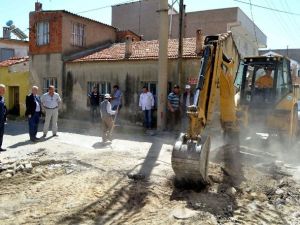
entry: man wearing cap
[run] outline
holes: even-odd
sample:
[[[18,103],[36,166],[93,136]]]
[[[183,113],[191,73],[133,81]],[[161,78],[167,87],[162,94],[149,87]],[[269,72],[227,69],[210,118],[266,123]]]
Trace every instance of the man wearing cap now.
[[[116,111],[114,111],[110,108],[112,107],[110,102],[111,98],[110,94],[106,94],[104,96],[104,100],[101,102],[100,106],[100,110],[102,121],[102,126],[103,132],[102,141],[105,142],[108,140],[111,140],[111,131],[113,126],[113,122],[112,115],[116,115]]]
[[[168,103],[167,103],[169,119],[168,128],[170,131],[174,131],[177,127],[178,129],[178,123],[180,126],[180,116],[181,112],[180,103],[180,90],[179,85],[174,85],[173,91],[168,95]]]
[[[193,93],[191,91],[191,87],[188,83],[185,87],[185,91],[183,95],[182,96],[181,102],[182,112],[182,130],[186,130],[187,128],[188,122],[187,109],[188,106],[193,105],[194,97]]]

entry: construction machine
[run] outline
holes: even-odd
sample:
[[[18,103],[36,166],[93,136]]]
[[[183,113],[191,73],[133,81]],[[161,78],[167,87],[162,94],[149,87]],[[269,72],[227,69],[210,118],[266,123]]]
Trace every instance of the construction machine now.
[[[200,62],[200,67],[193,105],[189,106],[186,113],[189,119],[188,129],[185,133],[181,133],[174,145],[172,153],[172,167],[175,173],[175,180],[177,184],[187,184],[205,185],[209,183],[208,176],[208,168],[211,138],[204,135],[205,128],[212,119],[217,93],[219,93],[220,111],[220,120],[224,136],[228,144],[239,145],[240,130],[250,132],[242,132],[248,135],[253,131],[256,133],[266,133],[269,135],[276,135],[292,142],[297,132],[297,102],[293,92],[290,68],[290,63],[287,58],[279,56],[266,56],[248,57],[240,60],[238,55],[234,53],[238,50],[233,42],[228,44],[229,36],[233,40],[231,34],[224,35],[205,36],[202,54]]]

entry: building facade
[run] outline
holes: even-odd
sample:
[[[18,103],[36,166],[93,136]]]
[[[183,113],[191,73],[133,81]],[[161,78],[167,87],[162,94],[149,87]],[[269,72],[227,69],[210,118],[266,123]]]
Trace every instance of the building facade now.
[[[28,41],[24,41],[13,39],[4,38],[0,38],[0,62],[8,59],[14,57],[24,57],[28,56],[29,46]]]
[[[88,104],[87,94],[91,91],[92,87],[97,86],[102,94],[111,93],[113,85],[118,84],[123,94],[123,104],[121,116],[127,120],[133,122],[139,121],[141,114],[138,106],[138,102],[142,87],[146,85],[154,95],[157,102],[158,84],[158,64],[159,44],[156,39],[151,41],[144,41],[134,42],[128,41],[124,43],[116,43],[109,47],[84,57],[66,62],[65,76],[68,77],[67,85],[70,92],[70,111],[77,115],[86,115],[88,108]],[[190,84],[194,90],[198,77],[200,62],[200,56],[197,52],[197,47],[196,45],[203,45],[203,37],[200,43],[194,38],[185,38],[183,41],[183,78],[186,84]],[[169,93],[173,85],[177,83],[178,79],[177,75],[178,67],[178,39],[169,39],[168,48],[168,88],[162,91]],[[234,58],[240,58],[237,49],[234,44],[231,34],[224,34],[226,41],[224,45],[224,52]]]
[[[10,115],[21,116],[25,116],[26,105],[25,104],[26,95],[30,92],[29,77],[29,57],[16,57],[0,62],[0,83],[2,83],[6,86],[5,101]]]
[[[235,7],[233,8],[229,8],[190,12],[185,13],[184,20],[184,37],[195,37],[196,31],[200,28],[205,35],[213,35],[226,32],[231,31],[241,56],[258,55],[258,48],[266,47],[266,36],[250,19],[240,8]],[[122,29],[129,29],[138,34],[141,35],[144,40],[154,40],[158,39],[159,31],[159,19],[158,12],[159,0],[144,0],[135,2],[112,6],[112,26]],[[178,38],[179,28],[179,14],[175,11],[169,11],[169,38]]]
[[[43,92],[47,91],[48,85],[54,85],[57,91],[64,96],[66,94],[65,90],[64,63],[65,58],[72,57],[75,53],[75,57],[86,54],[85,50],[89,53],[95,48],[99,46],[104,46],[109,45],[115,42],[117,37],[116,28],[110,26],[63,10],[43,11],[40,7],[40,9],[30,13],[29,18],[30,29],[29,36],[30,76],[31,75],[30,83],[41,87]]]

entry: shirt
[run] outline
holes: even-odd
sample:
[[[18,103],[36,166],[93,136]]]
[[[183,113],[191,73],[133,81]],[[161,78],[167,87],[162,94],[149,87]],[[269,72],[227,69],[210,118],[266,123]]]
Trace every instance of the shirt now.
[[[101,101],[100,108],[100,113],[102,118],[104,118],[108,116],[115,115],[116,113],[116,111],[114,111],[110,108],[112,107],[110,102],[106,99],[102,102]]]
[[[113,98],[114,98],[111,102],[112,107],[114,107],[120,105],[121,105],[122,92],[118,89],[113,93]]]
[[[146,110],[150,110],[154,105],[154,100],[153,96],[151,92],[145,92],[147,93],[142,93],[140,94],[139,105],[142,109],[143,111]]]
[[[173,108],[174,110],[178,110],[179,108],[180,103],[180,99],[179,95],[178,95],[173,92],[171,92],[168,96],[168,100]]]
[[[56,108],[58,107],[60,102],[61,102],[61,99],[58,93],[56,93],[55,91],[53,96],[50,96],[48,92],[44,94],[43,95],[41,101],[43,106],[46,108],[51,109]]]
[[[272,88],[273,86],[273,78],[271,76],[265,75],[261,77],[254,83],[259,87],[257,88]]]
[[[36,109],[35,110],[36,112],[40,112],[41,110],[41,108],[39,102],[37,98],[38,98],[38,96],[34,96],[35,101],[36,105]]]

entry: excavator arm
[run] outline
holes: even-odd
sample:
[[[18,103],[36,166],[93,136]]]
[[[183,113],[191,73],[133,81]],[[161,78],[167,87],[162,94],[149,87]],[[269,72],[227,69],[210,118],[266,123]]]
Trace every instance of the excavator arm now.
[[[200,62],[200,67],[197,86],[194,100],[194,104],[187,108],[187,112],[189,119],[189,125],[186,133],[181,133],[174,146],[172,154],[172,167],[176,176],[176,182],[180,184],[191,183],[198,185],[208,184],[207,172],[208,168],[210,145],[210,137],[202,135],[206,126],[212,119],[218,87],[220,87],[220,105],[221,123],[223,130],[228,131],[237,130],[235,104],[234,97],[235,93],[234,88],[234,80],[233,71],[234,61],[226,57],[223,51],[223,40],[221,36],[207,36],[204,42],[203,53]]]

